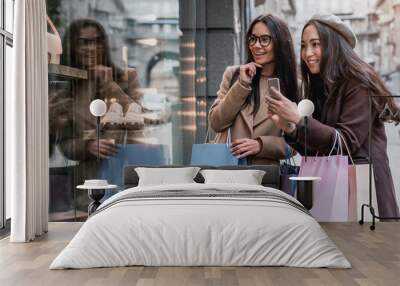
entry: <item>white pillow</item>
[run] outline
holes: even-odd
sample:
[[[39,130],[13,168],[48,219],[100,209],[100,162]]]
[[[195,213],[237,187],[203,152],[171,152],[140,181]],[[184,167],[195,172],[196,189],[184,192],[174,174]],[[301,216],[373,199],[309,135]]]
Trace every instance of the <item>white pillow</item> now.
[[[139,179],[138,186],[157,185],[174,184],[195,183],[194,179],[201,168],[197,167],[193,167],[171,168],[152,168],[138,167],[134,169],[138,175]]]
[[[229,183],[242,184],[257,185],[261,185],[263,177],[266,172],[261,170],[219,170],[208,169],[200,171],[200,172],[204,178],[206,183]]]

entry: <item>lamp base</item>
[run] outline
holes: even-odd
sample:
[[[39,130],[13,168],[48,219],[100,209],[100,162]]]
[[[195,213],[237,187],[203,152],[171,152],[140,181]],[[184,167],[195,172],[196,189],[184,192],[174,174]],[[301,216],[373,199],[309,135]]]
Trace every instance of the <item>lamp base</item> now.
[[[88,194],[89,198],[93,201],[89,204],[88,209],[88,214],[89,216],[97,210],[97,208],[101,205],[100,200],[104,197],[105,193],[105,189],[90,189],[89,191],[88,189]]]
[[[297,191],[296,196],[298,201],[300,201],[303,205],[303,206],[309,210],[313,207],[313,181],[307,180],[298,180],[297,183]]]

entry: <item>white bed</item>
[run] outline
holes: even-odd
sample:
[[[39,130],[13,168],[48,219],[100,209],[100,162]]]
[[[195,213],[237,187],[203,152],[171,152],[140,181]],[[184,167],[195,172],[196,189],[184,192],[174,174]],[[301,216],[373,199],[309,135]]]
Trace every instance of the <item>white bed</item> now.
[[[296,200],[276,189],[261,186],[232,184],[183,184],[134,187],[121,192],[104,202],[96,213],[88,219],[73,239],[51,264],[50,269],[108,267],[135,265],[158,266],[276,266],[350,268],[350,264],[316,221],[299,206]],[[163,196],[167,193],[176,193],[172,196]],[[196,192],[201,196],[190,196]],[[160,197],[153,195],[159,193]]]

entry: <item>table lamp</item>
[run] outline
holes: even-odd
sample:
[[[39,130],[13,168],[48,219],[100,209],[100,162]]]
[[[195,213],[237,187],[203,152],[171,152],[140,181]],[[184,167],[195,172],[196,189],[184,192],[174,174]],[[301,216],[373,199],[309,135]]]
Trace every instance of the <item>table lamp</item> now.
[[[308,123],[308,117],[312,115],[314,111],[314,105],[312,101],[308,99],[304,99],[300,101],[298,105],[298,111],[300,115],[300,116],[304,117],[305,123],[305,145],[304,143],[305,148],[304,153],[305,157],[305,161],[307,161],[307,147]]]
[[[93,116],[97,117],[96,133],[97,135],[97,159],[98,163],[100,159],[99,153],[99,149],[100,131],[100,117],[104,115],[106,112],[107,107],[105,102],[103,100],[99,99],[94,99],[90,104],[90,111]]]

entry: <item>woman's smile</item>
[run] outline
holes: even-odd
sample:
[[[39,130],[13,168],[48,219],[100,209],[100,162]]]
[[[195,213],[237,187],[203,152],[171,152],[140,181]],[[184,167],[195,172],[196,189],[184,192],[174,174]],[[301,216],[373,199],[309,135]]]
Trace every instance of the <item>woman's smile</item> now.
[[[257,64],[264,65],[272,63],[274,60],[274,55],[273,44],[271,40],[271,33],[266,25],[261,22],[259,22],[253,26],[251,37],[252,36],[254,40],[249,46],[253,59]],[[269,41],[267,40],[269,36]]]

